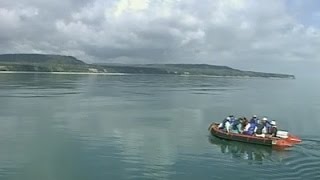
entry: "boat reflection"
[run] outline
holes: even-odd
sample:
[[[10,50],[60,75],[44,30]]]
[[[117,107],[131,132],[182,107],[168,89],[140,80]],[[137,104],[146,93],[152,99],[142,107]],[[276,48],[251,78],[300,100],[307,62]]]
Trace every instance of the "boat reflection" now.
[[[229,155],[231,158],[243,160],[248,160],[249,163],[256,163],[260,164],[270,162],[280,162],[284,159],[285,159],[287,152],[287,150],[281,150],[273,149],[270,147],[260,145],[256,145],[239,142],[233,141],[224,140],[214,137],[209,137],[209,142],[219,147],[222,154]]]

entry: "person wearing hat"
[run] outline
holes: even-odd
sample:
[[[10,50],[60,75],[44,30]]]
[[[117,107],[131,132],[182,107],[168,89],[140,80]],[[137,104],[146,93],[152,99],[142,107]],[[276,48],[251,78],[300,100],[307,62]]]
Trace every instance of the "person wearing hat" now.
[[[251,119],[251,121],[246,125],[244,129],[243,134],[249,135],[253,135],[256,131],[257,128],[256,123],[256,122]]]
[[[270,123],[272,127],[271,128],[270,134],[274,137],[278,136],[277,135],[277,131],[278,131],[276,124],[276,121],[274,120],[273,119]]]
[[[263,132],[263,133],[270,134],[271,134],[271,128],[272,126],[270,121],[268,121],[267,117],[263,117],[262,119],[262,123],[264,127]]]
[[[249,122],[252,123],[258,124],[257,123],[258,119],[257,116],[258,115],[253,115],[253,116]]]
[[[230,126],[230,128],[231,132],[236,133],[240,133],[240,120],[236,118],[232,115],[228,116],[230,117],[230,121],[229,121],[230,123],[231,128]]]
[[[236,118],[232,115],[228,116],[230,117],[230,123],[233,124],[234,122],[235,120],[236,122]]]
[[[266,129],[264,125],[264,120],[267,118],[264,118],[260,121],[259,119],[258,122],[256,125],[256,127],[257,127],[255,132],[257,136],[265,137],[264,136],[266,132]]]
[[[219,124],[219,129],[225,129],[226,127],[227,130],[227,132],[230,127],[230,123],[231,119],[230,116],[229,116],[225,118],[222,123]]]

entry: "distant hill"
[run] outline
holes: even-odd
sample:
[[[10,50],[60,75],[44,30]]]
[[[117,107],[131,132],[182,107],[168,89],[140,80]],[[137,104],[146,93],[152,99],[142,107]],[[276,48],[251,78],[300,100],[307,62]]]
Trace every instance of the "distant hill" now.
[[[203,64],[131,64],[127,65],[123,64],[107,64],[101,65],[100,65],[108,70],[108,72],[134,73],[149,74],[163,74],[186,75],[197,75],[220,76],[224,76],[255,77],[278,78],[289,78],[293,79],[296,77],[293,75],[284,74],[270,73],[259,72],[249,71],[244,71],[236,69],[231,68],[227,66],[223,66]]]
[[[28,64],[35,63],[56,64],[76,64],[78,65],[85,64],[84,62],[79,60],[74,57],[70,56],[55,55],[37,54],[3,54],[1,55],[0,56],[0,63],[21,63],[19,64],[28,63]]]
[[[88,64],[71,56],[52,55],[34,54],[4,54],[0,56],[0,71],[20,71],[43,72],[80,72],[103,73],[117,73],[140,74],[160,74],[183,75],[200,75],[217,76],[262,77],[285,78],[295,78],[293,75],[247,71],[238,70],[226,66],[222,66],[203,64]]]

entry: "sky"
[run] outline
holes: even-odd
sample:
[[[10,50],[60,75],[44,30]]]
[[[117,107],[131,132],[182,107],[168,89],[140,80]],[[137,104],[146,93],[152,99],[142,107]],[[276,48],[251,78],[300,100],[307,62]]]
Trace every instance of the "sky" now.
[[[0,0],[0,53],[34,53],[70,55],[89,63],[181,63],[225,65],[246,70],[253,70],[271,72],[280,72],[298,74],[317,72],[320,64],[320,1],[314,0],[267,0],[263,1],[249,0],[66,0],[62,1],[52,0]]]

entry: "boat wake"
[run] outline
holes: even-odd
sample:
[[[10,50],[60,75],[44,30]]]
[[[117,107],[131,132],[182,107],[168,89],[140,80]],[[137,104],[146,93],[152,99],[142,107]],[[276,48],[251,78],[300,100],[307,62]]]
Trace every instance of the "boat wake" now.
[[[286,159],[284,161],[285,166],[289,169],[290,174],[295,175],[298,177],[306,179],[320,179],[320,140],[318,139],[309,138],[307,139],[303,139],[302,143],[298,145],[294,148],[290,154],[290,156]]]
[[[231,159],[235,160],[239,163],[247,162],[246,164],[250,165],[260,164],[264,168],[253,168],[252,170],[259,174],[263,174],[262,179],[320,179],[320,141],[316,139],[303,139],[302,143],[292,148],[287,149],[283,150],[279,150],[268,147],[257,145],[253,145],[245,143],[232,141],[224,140],[214,137],[209,136],[209,142],[219,147],[221,153],[225,155]],[[276,171],[274,168],[275,166],[279,167]]]

